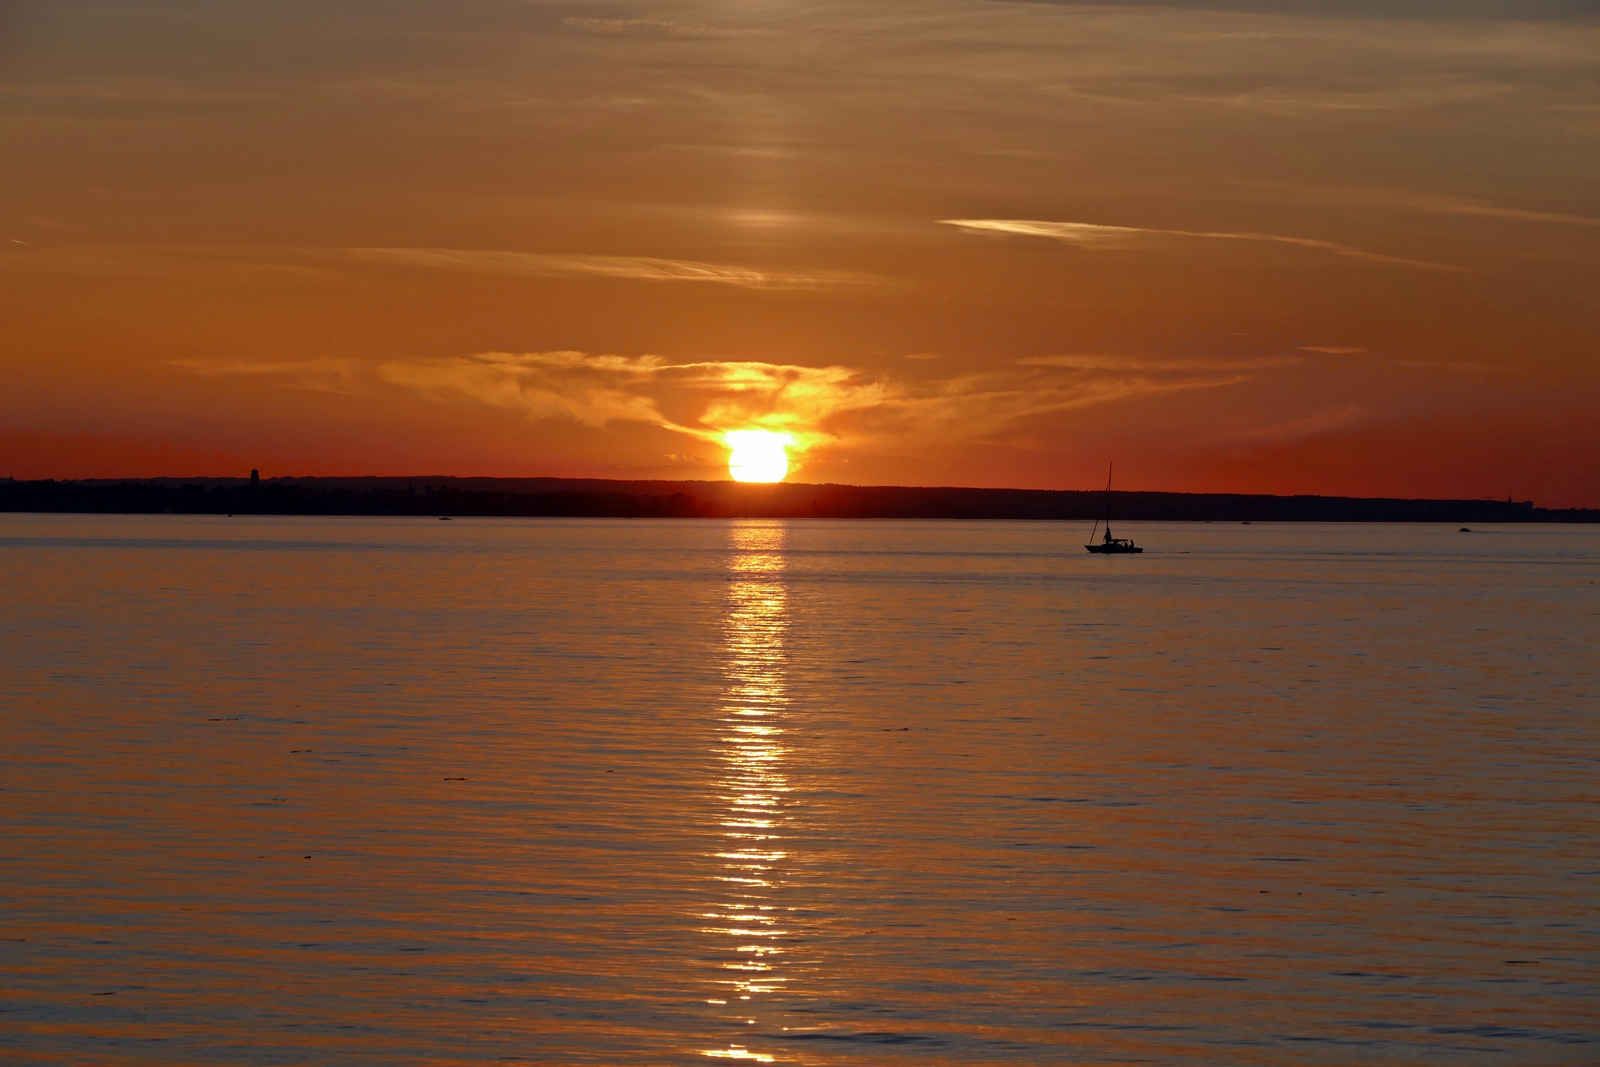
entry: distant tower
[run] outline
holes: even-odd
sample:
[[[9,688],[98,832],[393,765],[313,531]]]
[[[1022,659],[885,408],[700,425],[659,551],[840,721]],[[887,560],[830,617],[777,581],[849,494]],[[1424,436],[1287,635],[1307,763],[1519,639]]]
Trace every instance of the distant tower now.
[[[252,488],[259,487],[260,479],[259,470],[253,468],[250,473],[250,484]]]

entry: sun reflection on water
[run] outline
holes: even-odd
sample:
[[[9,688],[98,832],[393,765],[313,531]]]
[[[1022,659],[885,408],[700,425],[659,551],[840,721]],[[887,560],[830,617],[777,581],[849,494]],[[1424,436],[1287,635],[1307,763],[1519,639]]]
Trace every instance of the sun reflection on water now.
[[[754,1026],[768,1008],[769,995],[784,988],[782,940],[791,935],[775,894],[789,858],[784,833],[789,780],[783,770],[788,751],[785,743],[787,606],[784,567],[785,528],[781,523],[737,523],[730,529],[731,560],[724,623],[724,694],[718,709],[716,751],[722,772],[714,787],[720,808],[717,892],[703,932],[716,939],[715,952],[724,973],[709,1004],[726,1007],[730,1025]],[[770,1062],[776,1057],[731,1042],[727,1048],[703,1051],[709,1057]]]

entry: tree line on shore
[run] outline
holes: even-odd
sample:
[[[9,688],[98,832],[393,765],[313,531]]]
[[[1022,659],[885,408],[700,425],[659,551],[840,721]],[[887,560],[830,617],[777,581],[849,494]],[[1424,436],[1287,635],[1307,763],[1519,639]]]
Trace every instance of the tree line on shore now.
[[[176,514],[687,518],[874,518],[1091,520],[1104,514],[1106,498],[1100,491],[848,486],[789,483],[763,485],[722,482],[612,482],[576,479],[334,478],[281,478],[258,482],[245,479],[168,479],[68,481],[0,479],[0,511],[129,514]],[[1113,492],[1112,511],[1117,520],[1508,523],[1512,522],[1600,522],[1600,509],[1543,509],[1530,502],[1143,492]]]

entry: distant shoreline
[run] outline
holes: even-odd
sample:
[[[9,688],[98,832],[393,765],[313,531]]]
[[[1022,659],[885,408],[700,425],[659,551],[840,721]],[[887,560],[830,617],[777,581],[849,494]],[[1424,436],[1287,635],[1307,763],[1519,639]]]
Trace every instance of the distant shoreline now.
[[[0,479],[0,512],[135,514],[344,515],[443,515],[489,517],[982,519],[1091,521],[1104,513],[1104,491],[738,483],[730,482],[420,476],[416,477],[270,478],[254,484],[247,478],[90,479],[74,481]],[[1111,496],[1114,519],[1126,521],[1545,523],[1600,523],[1600,509],[1545,509],[1531,502],[1115,491]]]

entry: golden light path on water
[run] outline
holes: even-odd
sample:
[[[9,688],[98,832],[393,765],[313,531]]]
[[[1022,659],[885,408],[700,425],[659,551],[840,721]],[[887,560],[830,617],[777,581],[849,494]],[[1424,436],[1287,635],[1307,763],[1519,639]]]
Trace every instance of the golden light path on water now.
[[[773,891],[789,856],[784,844],[785,802],[791,786],[783,770],[786,756],[784,714],[788,706],[785,643],[788,622],[784,570],[785,527],[775,524],[732,525],[729,532],[731,555],[724,624],[724,672],[726,684],[719,711],[716,754],[723,768],[717,794],[721,809],[716,908],[705,913],[703,932],[713,939],[725,973],[707,1003],[725,1007],[740,1022],[754,1026],[768,998],[787,982],[782,967],[785,910],[779,907]],[[732,1042],[728,1048],[702,1050],[707,1057],[772,1063],[775,1057]]]

